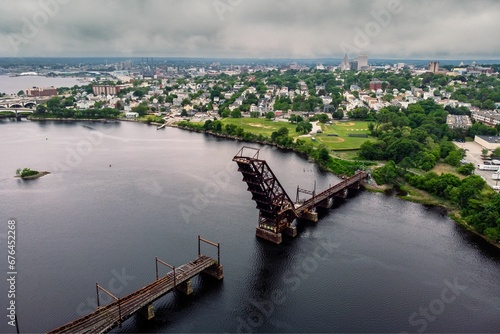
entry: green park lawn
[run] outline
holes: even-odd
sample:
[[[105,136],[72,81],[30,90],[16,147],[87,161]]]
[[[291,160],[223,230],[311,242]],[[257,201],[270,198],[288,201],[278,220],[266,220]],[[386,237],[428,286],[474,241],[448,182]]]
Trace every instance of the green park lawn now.
[[[270,120],[263,118],[224,118],[220,120],[224,124],[231,124],[236,125],[242,128],[246,132],[254,133],[258,135],[261,134],[268,137],[271,137],[271,134],[277,130],[282,127],[286,127],[289,131],[289,135],[294,139],[301,135],[295,131],[296,125],[288,122]]]
[[[376,140],[372,137],[370,138],[349,137],[348,133],[368,134],[368,122],[361,121],[339,122],[335,121],[332,125],[321,124],[323,133],[313,135],[315,138],[314,142],[310,137],[304,137],[300,139],[306,140],[318,145],[323,144],[331,150],[337,150],[341,151],[356,150],[367,140]],[[302,134],[295,132],[296,125],[288,122],[278,121],[274,121],[263,118],[225,118],[221,120],[223,124],[233,124],[243,128],[245,132],[250,132],[256,134],[261,134],[270,137],[272,133],[282,127],[289,128],[289,135],[294,139],[299,138]],[[338,136],[328,136],[328,134],[338,134]]]
[[[354,121],[342,122],[334,121],[332,125],[324,124],[322,125],[323,133],[315,135],[316,141],[324,144],[332,150],[354,150],[359,149],[364,142],[368,140],[376,140],[372,137],[365,138],[361,137],[349,137],[348,134],[369,134],[368,126],[368,122],[360,121]],[[337,134],[339,136],[329,136],[327,135]]]

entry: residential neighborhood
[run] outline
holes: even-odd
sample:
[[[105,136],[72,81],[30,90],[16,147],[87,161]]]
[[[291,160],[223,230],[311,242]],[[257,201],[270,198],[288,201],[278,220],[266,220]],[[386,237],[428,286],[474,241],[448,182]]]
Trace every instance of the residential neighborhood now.
[[[152,59],[145,58],[138,64],[128,61],[91,67],[83,66],[56,71],[50,68],[44,69],[47,76],[79,75],[84,77],[81,86],[67,87],[32,87],[20,92],[15,96],[4,96],[3,100],[22,96],[64,99],[65,116],[81,118],[83,110],[85,115],[92,115],[89,111],[106,108],[117,109],[124,118],[150,117],[151,121],[172,123],[181,119],[189,119],[193,122],[224,117],[264,117],[271,111],[276,118],[288,118],[293,114],[307,116],[325,112],[333,118],[342,119],[352,118],[359,119],[366,118],[369,112],[377,112],[387,107],[405,108],[419,101],[431,99],[444,108],[452,115],[459,114],[464,117],[449,117],[450,127],[469,127],[474,120],[493,127],[500,122],[498,87],[489,93],[495,96],[479,101],[462,94],[478,87],[484,78],[497,81],[498,68],[480,66],[474,63],[457,67],[439,67],[439,62],[432,62],[421,67],[404,63],[363,66],[352,71],[347,59],[337,66],[286,64],[224,65],[219,62],[192,64],[158,64]],[[38,104],[36,112],[47,112],[43,104]],[[42,75],[42,72],[24,72],[19,74]],[[31,68],[20,68],[19,71],[27,71]]]

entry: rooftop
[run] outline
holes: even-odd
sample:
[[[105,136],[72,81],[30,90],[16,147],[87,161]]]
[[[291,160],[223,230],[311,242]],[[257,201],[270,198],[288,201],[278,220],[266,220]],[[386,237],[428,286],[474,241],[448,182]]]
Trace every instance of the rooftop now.
[[[476,137],[478,137],[488,142],[489,143],[495,144],[496,143],[500,143],[500,136],[487,136],[479,135]]]

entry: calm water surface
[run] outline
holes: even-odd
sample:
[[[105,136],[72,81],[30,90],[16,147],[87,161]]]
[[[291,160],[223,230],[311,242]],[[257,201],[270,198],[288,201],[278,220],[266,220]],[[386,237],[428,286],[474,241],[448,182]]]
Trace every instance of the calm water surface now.
[[[37,76],[24,76],[12,77],[5,75],[0,75],[0,93],[13,94],[17,94],[21,90],[26,91],[26,89],[36,86],[37,87],[48,87],[53,86],[57,88],[62,87],[72,87],[75,85],[81,85],[87,83],[83,83],[76,78],[51,77]]]
[[[498,252],[459,228],[440,211],[379,194],[360,191],[323,214],[318,224],[299,224],[299,235],[279,246],[254,238],[258,213],[232,158],[243,144],[170,128],[158,131],[152,126],[130,123],[71,123],[2,121],[0,127],[0,247],[6,249],[7,222],[11,217],[17,220],[17,296],[18,316],[22,332],[41,332],[49,330],[94,310],[96,281],[121,297],[155,280],[155,256],[177,266],[194,259],[197,252],[197,234],[220,243],[225,279],[219,283],[207,278],[194,279],[194,295],[169,294],[155,303],[156,317],[150,323],[133,316],[118,332],[418,332],[500,332],[500,264]],[[311,190],[316,180],[319,191],[338,181],[336,177],[319,171],[314,165],[296,155],[263,146],[259,156],[266,160],[293,199],[297,185]],[[29,182],[14,178],[15,170],[22,167],[52,171],[51,175]],[[6,322],[4,314],[0,332],[16,332]],[[7,305],[6,281],[1,285],[3,305]],[[204,246],[204,254],[215,256],[213,249]],[[6,257],[1,257],[0,266],[7,269]]]

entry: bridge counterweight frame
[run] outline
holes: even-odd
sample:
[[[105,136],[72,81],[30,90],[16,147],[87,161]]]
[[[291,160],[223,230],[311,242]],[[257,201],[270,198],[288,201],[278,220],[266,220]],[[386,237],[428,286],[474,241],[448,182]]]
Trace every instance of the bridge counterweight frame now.
[[[292,236],[296,236],[296,228],[291,226],[292,223],[295,218],[303,218],[316,222],[318,218],[314,209],[322,202],[351,187],[356,183],[359,187],[359,183],[369,175],[363,171],[359,171],[353,176],[343,180],[337,184],[316,195],[316,183],[313,191],[308,191],[297,187],[297,199],[299,199],[299,193],[303,193],[312,195],[312,197],[299,204],[295,205],[290,198],[269,166],[266,161],[258,158],[259,149],[243,146],[233,159],[238,165],[238,171],[243,174],[243,180],[248,186],[247,190],[252,193],[252,199],[256,202],[259,212],[258,227],[256,233],[257,236],[278,244],[281,243],[281,233],[284,232]],[[251,150],[257,152],[252,155],[245,155],[245,152]]]

